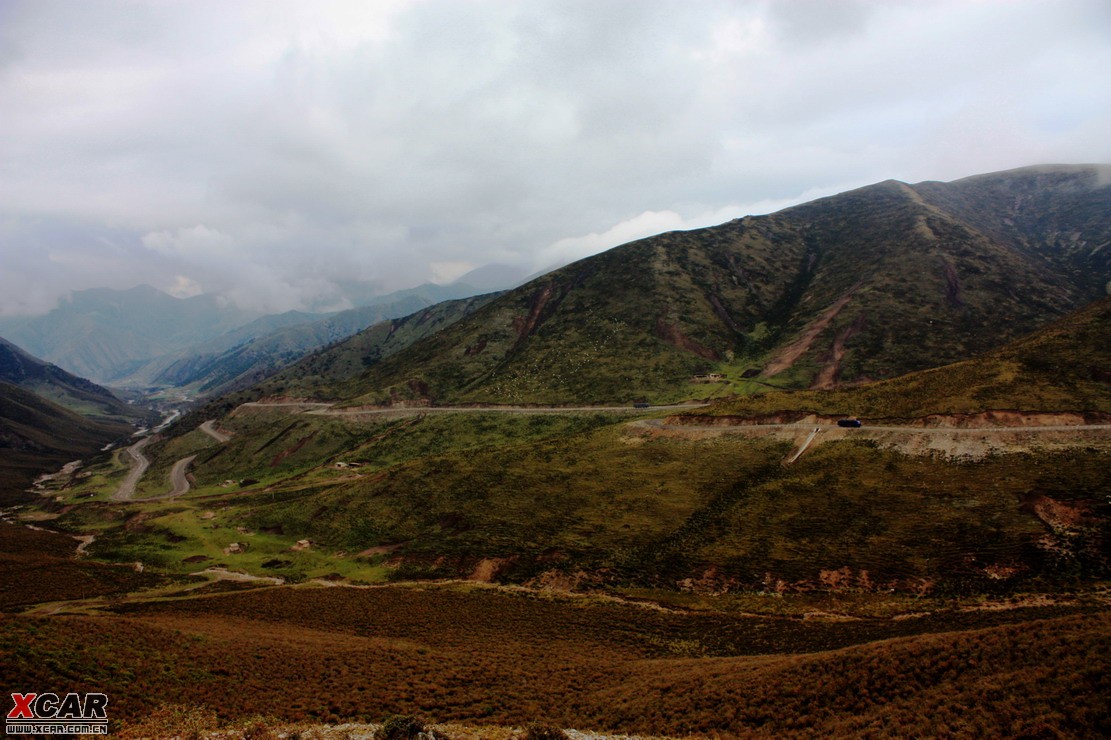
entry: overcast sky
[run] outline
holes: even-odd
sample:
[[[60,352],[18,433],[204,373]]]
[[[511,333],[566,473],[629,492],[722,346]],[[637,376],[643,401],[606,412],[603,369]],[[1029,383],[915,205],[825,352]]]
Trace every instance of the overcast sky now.
[[[202,292],[223,294],[243,306],[268,310],[343,307],[343,281],[370,281],[383,291],[454,278],[473,267],[500,262],[533,271],[660,231],[713,224],[884,179],[945,179],[1042,162],[1111,162],[1111,4],[1108,0],[840,2],[486,1],[457,0],[138,2],[0,0],[0,314],[45,312],[68,290],[147,283],[182,296]]]

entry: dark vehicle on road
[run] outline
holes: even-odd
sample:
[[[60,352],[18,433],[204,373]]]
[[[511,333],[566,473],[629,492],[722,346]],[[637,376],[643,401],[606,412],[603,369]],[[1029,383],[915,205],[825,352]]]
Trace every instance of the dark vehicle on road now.
[[[840,427],[853,428],[857,428],[862,426],[861,420],[853,418],[854,419],[844,419],[838,420],[837,425]]]
[[[634,408],[649,408],[649,403],[645,402],[636,402],[633,404]]]

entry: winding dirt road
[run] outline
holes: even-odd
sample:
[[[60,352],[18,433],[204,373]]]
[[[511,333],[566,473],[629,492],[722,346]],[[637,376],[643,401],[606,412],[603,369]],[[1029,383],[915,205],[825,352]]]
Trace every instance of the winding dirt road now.
[[[141,451],[154,439],[148,435],[126,449],[126,453],[131,459],[132,468],[111,499],[115,501],[148,501],[179,496],[188,492],[191,486],[188,477],[188,468],[196,460],[196,454],[181,459],[175,462],[170,472],[171,489],[166,493],[141,499],[135,499],[136,486],[149,468],[151,462]],[[216,429],[214,419],[201,424],[199,428],[220,443],[225,443],[231,439],[231,435]]]
[[[201,424],[198,428],[203,432],[210,436],[220,443],[226,443],[231,439],[232,435],[229,433],[217,430],[215,426],[215,420],[210,420]]]
[[[172,488],[170,492],[159,497],[170,497],[182,495],[190,490],[190,484],[187,477],[187,471],[189,466],[195,459],[198,455],[192,455],[177,461],[172,468],[170,476]]]
[[[136,485],[146,472],[151,462],[141,451],[152,441],[153,437],[144,437],[126,449],[124,453],[130,457],[132,467],[118,489],[112,496],[112,500],[119,501],[132,500],[135,494]]]

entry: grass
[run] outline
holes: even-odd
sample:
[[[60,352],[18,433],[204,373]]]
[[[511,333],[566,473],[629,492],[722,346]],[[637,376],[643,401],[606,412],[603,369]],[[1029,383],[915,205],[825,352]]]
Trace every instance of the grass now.
[[[943,613],[910,619],[831,621],[661,611],[587,598],[571,598],[456,587],[392,587],[365,589],[272,589],[120,605],[109,616],[52,618],[0,617],[0,679],[10,686],[65,684],[73,689],[109,692],[115,732],[146,720],[161,704],[210,708],[218,722],[238,723],[262,714],[284,722],[379,722],[389,715],[412,714],[471,727],[521,725],[532,722],[594,730],[688,736],[951,734],[966,731],[998,736],[1043,727],[1070,736],[1097,736],[1106,729],[1109,622],[1106,612],[1061,608]],[[991,707],[970,716],[966,706]]]
[[[907,455],[851,440],[821,444],[789,468],[781,465],[792,444],[770,438],[680,439],[625,425],[626,419],[593,414],[557,415],[456,414],[360,419],[267,412],[237,414],[224,424],[237,435],[225,446],[193,433],[173,440],[157,451],[160,462],[195,453],[198,489],[175,501],[128,504],[90,503],[64,511],[55,522],[74,531],[101,533],[91,552],[115,563],[139,561],[177,574],[219,564],[246,572],[296,581],[333,574],[366,583],[399,578],[450,578],[480,573],[500,581],[715,592],[896,590],[901,593],[993,593],[1033,587],[1054,590],[1107,576],[1107,490],[1111,490],[1111,453],[1098,447],[991,456],[973,463]],[[1034,513],[1038,496],[1075,513],[1080,528],[1053,529]],[[223,553],[233,541],[249,545],[245,553]],[[314,543],[308,550],[289,550],[302,538]],[[338,461],[361,467],[337,469]]]
[[[975,413],[990,410],[1061,411],[1111,413],[1111,378],[1105,369],[1111,365],[1111,347],[1106,340],[1111,328],[1111,298],[1106,298],[1026,338],[977,358],[862,386],[831,391],[801,391],[755,395],[724,402],[691,415],[755,416],[793,409],[826,414],[859,416],[870,419],[915,418],[933,414]]]

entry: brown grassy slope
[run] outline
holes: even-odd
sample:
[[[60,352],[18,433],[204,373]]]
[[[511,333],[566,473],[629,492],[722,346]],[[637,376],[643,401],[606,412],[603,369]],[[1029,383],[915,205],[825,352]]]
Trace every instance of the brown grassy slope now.
[[[57,533],[30,529],[19,525],[0,523],[0,611],[9,611],[32,604],[57,600],[91,598],[104,595],[124,593],[160,582],[162,577],[149,574],[138,574],[129,566],[113,566],[76,560],[74,554],[78,543],[72,537]]]
[[[1111,412],[1111,296],[1097,301],[1042,330],[1002,348],[970,360],[857,387],[824,392],[808,391],[771,393],[723,402],[688,415],[749,416],[792,410],[802,410],[825,414],[855,415],[867,418],[914,418],[932,414],[974,413],[989,410]]]
[[[288,720],[377,720],[390,713],[422,714],[435,720],[508,725],[540,720],[565,727],[658,733],[739,736],[793,732],[810,735],[979,733],[1003,735],[1040,727],[1074,736],[1098,736],[1106,727],[1109,621],[1106,613],[1066,616],[1059,612],[960,612],[920,619],[826,622],[658,612],[620,604],[475,591],[389,588],[383,589],[269,590],[131,608],[127,617],[7,618],[0,620],[0,679],[10,686],[65,684],[73,690],[108,691],[113,720],[138,720],[160,703],[209,706],[227,720],[260,713]]]

